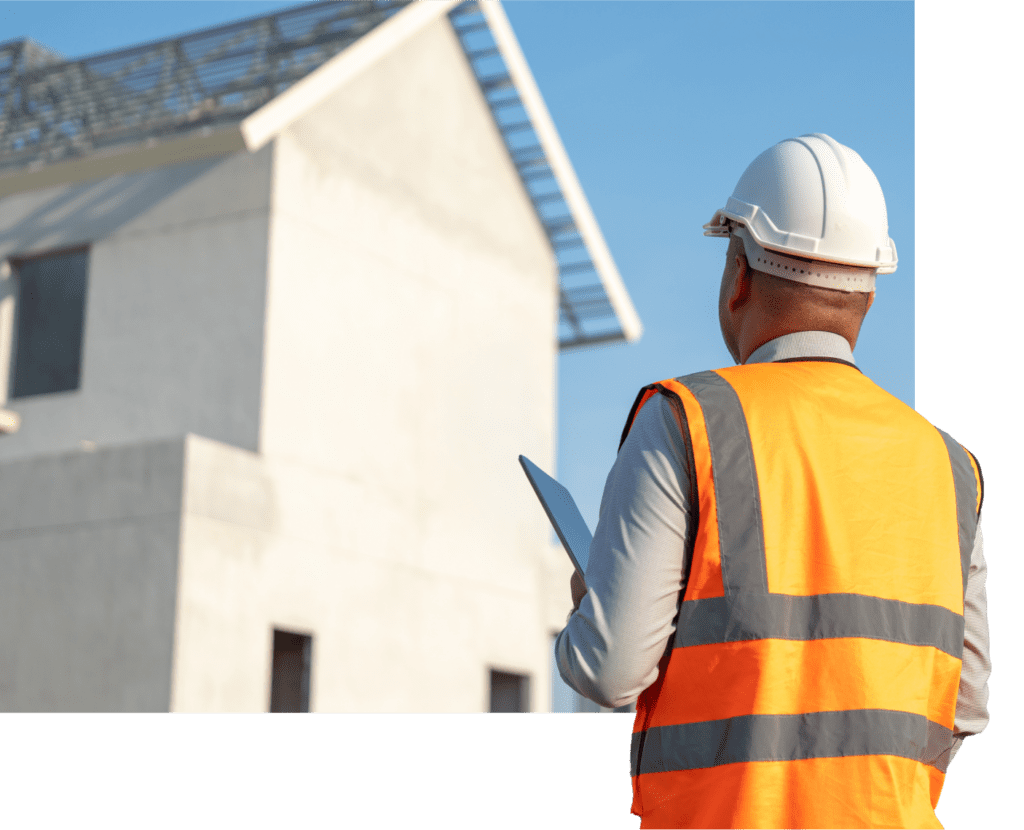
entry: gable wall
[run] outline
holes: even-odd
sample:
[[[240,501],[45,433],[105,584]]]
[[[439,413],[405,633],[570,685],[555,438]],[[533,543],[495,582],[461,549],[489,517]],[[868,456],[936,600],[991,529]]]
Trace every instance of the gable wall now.
[[[553,256],[450,24],[443,18],[381,59],[274,139],[266,341],[259,443],[263,474],[252,471],[277,504],[295,506],[257,524],[213,520],[219,509],[197,488],[208,475],[195,466],[184,525],[175,708],[206,707],[201,684],[218,675],[215,709],[259,707],[263,698],[239,697],[267,672],[266,660],[228,671],[232,643],[246,637],[258,655],[273,625],[314,634],[313,707],[320,711],[486,711],[489,666],[530,674],[534,712],[549,707],[549,632],[564,620],[568,576],[564,554],[550,548],[548,524],[516,460],[520,452],[550,470],[554,456],[557,276]],[[214,606],[229,590],[240,611],[228,615]]]

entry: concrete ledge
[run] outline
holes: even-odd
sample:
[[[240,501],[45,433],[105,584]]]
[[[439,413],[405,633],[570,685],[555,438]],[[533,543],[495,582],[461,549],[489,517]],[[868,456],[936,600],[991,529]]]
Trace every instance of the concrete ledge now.
[[[14,459],[0,463],[0,541],[49,528],[66,528],[100,522],[128,520],[181,513],[185,440],[183,436],[153,442],[86,449]]]

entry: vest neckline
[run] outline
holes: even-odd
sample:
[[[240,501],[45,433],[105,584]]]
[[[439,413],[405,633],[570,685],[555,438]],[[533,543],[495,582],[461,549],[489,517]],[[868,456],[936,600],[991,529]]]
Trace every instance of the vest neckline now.
[[[770,361],[773,363],[780,363],[803,362],[807,361],[816,362],[830,362],[850,366],[863,374],[859,368],[852,362],[838,358],[825,356],[800,356]],[[754,364],[743,364],[746,365],[756,365]]]

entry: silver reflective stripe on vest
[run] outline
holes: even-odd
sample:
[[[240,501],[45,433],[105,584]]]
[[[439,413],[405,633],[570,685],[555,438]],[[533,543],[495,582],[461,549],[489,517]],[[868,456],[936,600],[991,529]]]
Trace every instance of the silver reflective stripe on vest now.
[[[722,580],[726,597],[742,591],[768,594],[761,508],[751,440],[745,417],[737,394],[722,376],[711,370],[675,379],[695,396],[704,414],[711,456],[721,554]]]
[[[705,598],[681,602],[673,647],[695,646],[716,643],[765,639],[811,640],[835,638],[867,638],[919,646],[932,646],[958,659],[962,658],[964,626],[964,617],[938,605],[917,604],[865,595],[844,593],[803,596],[776,594]]]
[[[707,768],[726,764],[765,761],[793,761],[802,759],[872,755],[890,755],[913,759],[946,772],[952,741],[952,731],[917,714],[883,709],[860,709],[784,715],[748,715],[719,720],[648,728],[645,733],[633,733],[631,749],[631,775]]]
[[[966,592],[970,563],[977,529],[977,483],[972,466],[967,453],[952,437],[942,430],[937,429],[945,443],[953,472],[956,497],[963,584],[964,592]]]

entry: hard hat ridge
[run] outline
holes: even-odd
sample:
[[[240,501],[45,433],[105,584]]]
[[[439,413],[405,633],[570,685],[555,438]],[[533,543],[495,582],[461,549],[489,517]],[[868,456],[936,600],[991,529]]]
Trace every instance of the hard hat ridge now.
[[[784,140],[760,154],[744,171],[725,207],[718,210],[704,228],[707,236],[724,236],[735,233],[741,237],[751,266],[791,280],[849,291],[872,291],[876,274],[895,272],[897,261],[896,248],[888,233],[887,215],[883,192],[872,171],[856,152],[824,134],[817,133]],[[814,260],[814,269],[808,268],[805,260]],[[760,257],[763,268],[753,262]]]

